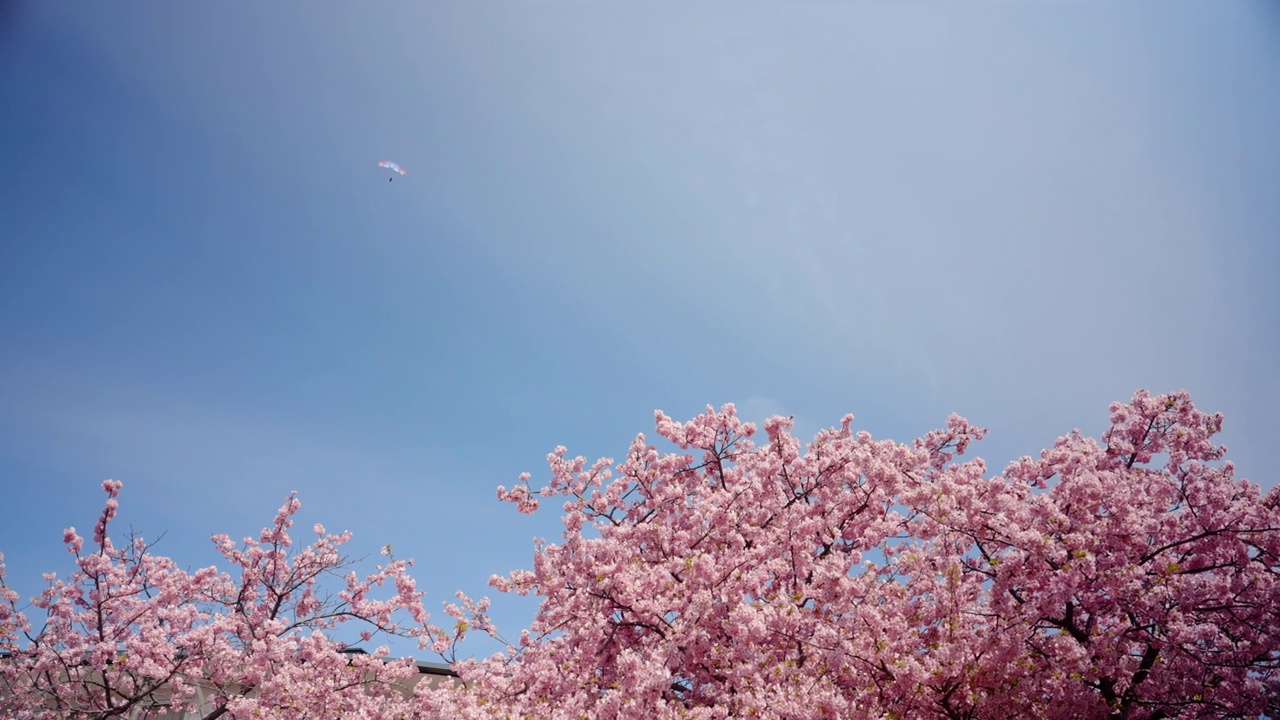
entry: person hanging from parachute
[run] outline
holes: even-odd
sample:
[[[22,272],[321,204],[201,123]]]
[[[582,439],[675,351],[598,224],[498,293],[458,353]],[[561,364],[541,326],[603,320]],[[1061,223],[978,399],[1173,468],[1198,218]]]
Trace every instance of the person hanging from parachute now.
[[[389,160],[384,160],[377,163],[377,166],[389,169],[402,176],[407,176],[407,170],[397,163]],[[393,175],[387,179],[390,182],[395,179]]]

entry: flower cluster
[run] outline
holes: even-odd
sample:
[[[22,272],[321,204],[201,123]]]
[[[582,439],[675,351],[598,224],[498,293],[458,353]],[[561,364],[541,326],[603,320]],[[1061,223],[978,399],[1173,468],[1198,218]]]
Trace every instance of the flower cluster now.
[[[1036,457],[1022,457],[993,475],[982,460],[962,457],[986,432],[953,415],[943,428],[905,444],[854,431],[851,415],[802,444],[789,418],[771,417],[760,432],[727,405],[681,423],[657,412],[654,426],[667,451],[638,435],[622,459],[590,462],[558,446],[548,457],[550,478],[538,488],[528,473],[498,496],[530,514],[551,498],[563,507],[564,532],[558,543],[537,542],[532,568],[491,578],[495,590],[540,597],[538,616],[501,655],[454,663],[463,683],[407,689],[417,669],[382,650],[354,656],[329,635],[344,622],[359,626],[362,639],[399,635],[450,658],[469,632],[497,634],[486,598],[445,604],[453,629],[432,627],[407,562],[383,548],[383,565],[360,577],[341,550],[351,537],[315,525],[312,544],[296,547],[289,532],[300,503],[292,495],[257,538],[213,537],[233,572],[182,569],[135,536],[118,547],[108,536],[121,484],[104,482],[108,500],[89,545],[70,527],[63,538],[77,569],[64,580],[50,573],[46,590],[31,602],[43,623],[31,623],[0,576],[0,715],[25,718],[148,718],[175,708],[203,718],[464,718],[749,718],[803,720],[826,718],[1280,718],[1280,495],[1238,478],[1214,439],[1223,417],[1198,411],[1185,392],[1157,396],[1143,392],[1111,408],[1111,427],[1097,439],[1073,431]]]
[[[75,558],[76,571],[64,579],[48,573],[48,586],[31,604],[43,617],[43,626],[35,629],[18,606],[18,595],[4,585],[0,569],[0,715],[40,720],[59,718],[149,718],[180,710],[196,717],[263,718],[429,718],[429,706],[408,691],[418,671],[411,661],[388,661],[385,646],[368,655],[350,655],[345,644],[325,634],[345,622],[359,625],[362,639],[392,635],[417,639],[422,647],[440,648],[449,638],[430,624],[409,569],[412,561],[393,560],[362,577],[348,571],[335,598],[326,594],[319,582],[351,565],[340,549],[351,534],[327,534],[317,525],[314,543],[296,548],[289,531],[301,503],[292,495],[259,537],[237,544],[225,535],[214,536],[214,544],[231,564],[234,575],[210,567],[188,572],[135,536],[118,547],[108,533],[118,508],[119,481],[102,483],[109,498],[95,528],[92,548],[70,527],[63,540]]]
[[[728,405],[681,424],[658,412],[656,432],[675,448],[666,454],[639,435],[621,462],[568,457],[564,447],[549,455],[550,481],[538,489],[528,479],[499,496],[532,513],[538,498],[564,501],[562,541],[538,546],[532,569],[493,579],[495,589],[541,597],[537,619],[505,655],[458,666],[471,689],[446,700],[455,717],[652,718],[1123,718],[1276,716],[1280,690],[1280,495],[1238,479],[1210,438],[1221,429],[1221,416],[1198,412],[1185,392],[1155,397],[1143,392],[1111,409],[1112,425],[1100,442],[1072,432],[1036,459],[1022,458],[992,477],[981,460],[957,460],[985,432],[952,415],[945,428],[905,445],[852,431],[850,417],[803,446],[784,417],[766,421],[764,439]]]

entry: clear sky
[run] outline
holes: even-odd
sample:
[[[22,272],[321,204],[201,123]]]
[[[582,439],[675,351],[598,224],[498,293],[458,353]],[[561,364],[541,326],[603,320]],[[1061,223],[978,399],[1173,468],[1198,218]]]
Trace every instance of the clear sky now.
[[[383,543],[417,559],[432,608],[458,589],[482,596],[488,574],[531,566],[531,538],[559,534],[555,513],[526,519],[493,495],[525,469],[542,477],[545,454],[559,443],[590,457],[620,454],[660,407],[679,420],[729,401],[751,419],[791,413],[807,435],[853,411],[857,428],[907,441],[958,412],[993,431],[975,450],[995,469],[1077,427],[1097,434],[1114,399],[1186,388],[1201,407],[1226,413],[1225,439],[1242,475],[1270,487],[1280,392],[1280,9],[1266,2],[825,3],[453,2],[42,2],[0,2],[0,541],[14,586],[34,593],[42,570],[68,570],[61,528],[92,528],[108,476],[124,481],[120,528],[165,535],[158,549],[193,567],[213,563],[210,533],[254,534],[293,489],[303,498],[302,525],[354,530],[353,552],[374,555]],[[530,617],[529,605],[499,604],[498,620],[513,633]],[[410,173],[389,183],[380,159],[400,161]]]

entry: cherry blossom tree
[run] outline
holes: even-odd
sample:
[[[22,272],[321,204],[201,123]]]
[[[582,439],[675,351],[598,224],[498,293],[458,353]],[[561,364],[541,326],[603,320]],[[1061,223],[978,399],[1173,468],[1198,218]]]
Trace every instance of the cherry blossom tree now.
[[[802,446],[787,418],[771,418],[761,437],[727,405],[680,424],[658,412],[657,434],[675,448],[665,453],[639,435],[620,462],[569,457],[562,446],[549,456],[550,480],[536,489],[528,476],[498,496],[531,513],[550,497],[563,502],[563,538],[536,546],[533,569],[490,580],[497,590],[541,597],[538,615],[502,655],[454,664],[466,685],[406,688],[417,669],[383,650],[354,656],[334,636],[345,622],[361,628],[362,643],[381,635],[407,637],[449,658],[468,631],[499,635],[488,617],[488,599],[446,605],[456,624],[450,633],[431,626],[406,562],[391,557],[364,578],[348,571],[330,596],[322,579],[351,569],[340,548],[350,538],[316,527],[313,544],[296,549],[289,533],[299,502],[292,496],[257,539],[213,538],[235,573],[182,569],[136,536],[117,547],[107,534],[118,508],[119,482],[104,482],[108,500],[89,547],[73,528],[63,537],[77,567],[31,602],[42,622],[33,626],[0,575],[0,715],[24,718],[146,718],[174,709],[200,718],[794,718],[1280,718],[1280,494],[1236,478],[1223,448],[1212,443],[1223,418],[1197,410],[1185,392],[1155,397],[1139,391],[1130,402],[1112,405],[1110,428],[1097,440],[1074,431],[1035,458],[1023,457],[992,475],[981,460],[960,457],[986,432],[953,415],[944,428],[905,445],[853,431],[851,415]]]
[[[1110,428],[1097,440],[1074,431],[1035,458],[1023,457],[993,476],[981,459],[958,458],[986,432],[953,415],[944,428],[904,445],[852,430],[852,415],[803,446],[784,417],[767,420],[763,439],[727,405],[681,424],[657,412],[656,433],[676,448],[664,453],[638,435],[621,461],[571,458],[563,446],[551,453],[548,484],[531,487],[529,474],[499,496],[531,514],[545,498],[563,501],[564,534],[559,544],[538,543],[533,568],[490,580],[501,591],[541,597],[536,620],[500,655],[455,666],[470,687],[436,698],[448,716],[476,718],[1243,718],[1280,713],[1280,494],[1239,479],[1211,438],[1221,430],[1222,416],[1197,411],[1186,392],[1156,396],[1139,391],[1130,402],[1112,405]],[[465,599],[449,609],[461,628],[493,633],[485,602]]]
[[[236,543],[224,535],[214,536],[213,543],[235,570],[235,577],[210,567],[188,572],[135,535],[118,547],[108,534],[118,509],[119,481],[103,482],[108,499],[88,545],[73,527],[66,530],[64,541],[77,569],[66,579],[46,573],[47,588],[30,603],[44,618],[36,627],[21,610],[17,593],[3,584],[3,564],[0,577],[0,716],[39,720],[59,718],[94,719],[159,717],[171,712],[212,720],[216,718],[427,718],[429,707],[408,691],[418,671],[411,659],[391,659],[385,646],[369,654],[352,653],[331,635],[345,622],[357,627],[362,642],[384,635],[411,638],[436,651],[449,652],[454,639],[430,625],[407,560],[394,559],[384,547],[385,562],[363,577],[348,571],[352,561],[341,552],[351,533],[331,534],[317,524],[312,544],[296,548],[289,531],[301,503],[292,495],[258,538]],[[337,592],[330,595],[323,580],[337,574]]]

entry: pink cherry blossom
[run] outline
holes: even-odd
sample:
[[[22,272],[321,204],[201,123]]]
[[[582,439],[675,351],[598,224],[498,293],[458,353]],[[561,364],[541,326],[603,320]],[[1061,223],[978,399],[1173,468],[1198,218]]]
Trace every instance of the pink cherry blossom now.
[[[341,551],[351,534],[326,534],[316,525],[317,538],[309,547],[294,547],[289,531],[300,501],[291,495],[259,538],[236,544],[225,536],[214,536],[214,543],[231,565],[231,574],[210,567],[188,572],[135,536],[119,547],[107,535],[118,508],[119,481],[102,484],[109,497],[95,530],[95,549],[86,554],[73,528],[63,538],[76,559],[76,570],[64,580],[48,573],[48,586],[30,605],[42,618],[34,627],[19,607],[17,594],[4,585],[3,564],[0,574],[0,716],[40,720],[59,718],[153,718],[175,709],[199,718],[432,718],[431,701],[409,691],[418,669],[409,659],[391,661],[384,646],[367,655],[351,655],[331,634],[347,622],[361,627],[364,638],[396,636],[416,639],[422,647],[449,649],[450,637],[430,625],[406,560],[394,560],[368,575],[346,574],[341,591],[332,596],[321,584],[352,564]]]
[[[353,657],[330,635],[351,622],[361,637],[404,636],[450,658],[473,631],[501,638],[484,597],[445,604],[452,629],[431,626],[409,562],[382,548],[385,564],[361,577],[341,551],[351,534],[329,534],[317,524],[313,544],[296,547],[289,532],[300,502],[292,495],[256,539],[212,538],[233,572],[183,569],[135,536],[116,546],[108,535],[121,485],[111,480],[90,551],[72,527],[63,535],[76,567],[65,580],[53,574],[31,605],[40,622],[32,624],[0,576],[0,715],[35,719],[155,717],[164,703],[202,718],[788,718],[1235,718],[1280,717],[1280,495],[1239,478],[1214,437],[1222,430],[1222,415],[1201,413],[1185,392],[1156,396],[1143,392],[1111,407],[1111,427],[1097,439],[1072,431],[1036,457],[1019,458],[994,475],[982,460],[962,457],[986,432],[954,414],[941,429],[904,444],[854,431],[852,415],[802,444],[787,417],[766,420],[762,437],[727,404],[682,423],[656,412],[655,428],[665,451],[639,434],[621,458],[589,462],[559,446],[548,456],[549,478],[538,488],[527,473],[498,496],[524,512],[538,512],[540,500],[559,498],[565,527],[559,542],[536,541],[532,568],[491,578],[495,590],[540,597],[538,615],[499,655],[454,664],[464,683],[404,690],[416,669],[382,649]]]
[[[785,417],[766,420],[764,439],[728,405],[680,424],[658,411],[655,430],[674,450],[665,453],[639,435],[619,462],[570,457],[562,446],[549,455],[550,477],[541,488],[529,486],[530,475],[499,495],[525,513],[536,510],[534,497],[564,501],[564,534],[558,543],[538,543],[532,569],[492,579],[495,590],[540,596],[537,618],[505,654],[456,666],[469,687],[436,698],[449,717],[647,718],[1232,718],[1280,716],[1280,497],[1239,478],[1212,440],[1223,418],[1197,411],[1186,392],[1155,396],[1141,392],[1111,408],[1111,427],[1098,441],[1072,432],[1036,458],[1024,457],[993,476],[982,461],[959,459],[986,432],[953,415],[944,428],[905,445],[853,432],[851,416],[802,445]],[[449,607],[461,628],[492,624],[469,622],[468,608]]]

